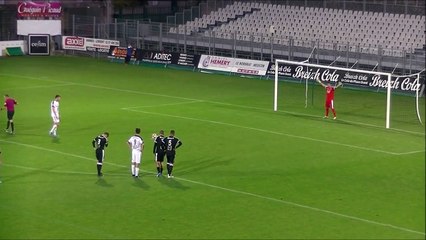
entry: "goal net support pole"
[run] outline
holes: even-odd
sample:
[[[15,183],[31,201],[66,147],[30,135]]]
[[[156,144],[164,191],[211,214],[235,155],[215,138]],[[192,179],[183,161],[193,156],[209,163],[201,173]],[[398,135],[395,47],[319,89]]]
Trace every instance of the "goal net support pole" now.
[[[386,109],[386,113],[385,126],[387,129],[390,128],[391,103],[391,89],[392,87],[391,74],[389,73],[370,71],[347,68],[337,67],[324,65],[312,64],[304,62],[298,62],[285,60],[275,59],[275,66],[274,89],[274,97],[273,110],[278,112],[278,88],[279,80],[278,82],[279,70],[279,64],[285,64],[294,66],[295,65],[323,69],[329,69],[347,72],[351,72],[368,74],[375,75],[381,75],[386,76],[387,80],[387,86]],[[293,75],[289,77],[294,77]]]
[[[417,117],[420,123],[423,125],[423,122],[420,115],[419,99],[422,94],[424,88],[424,84],[423,87],[423,89],[417,88],[416,91],[415,97],[416,111]],[[405,75],[394,75],[394,77],[400,78],[407,77],[416,76],[416,80],[415,83],[416,85],[420,85],[420,74],[426,70],[424,68],[423,70],[417,73]]]

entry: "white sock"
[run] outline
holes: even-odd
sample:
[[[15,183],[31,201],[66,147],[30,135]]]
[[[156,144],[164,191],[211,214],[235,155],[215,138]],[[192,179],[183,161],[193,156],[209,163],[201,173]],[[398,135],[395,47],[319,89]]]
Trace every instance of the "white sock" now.
[[[135,175],[135,167],[136,166],[132,165],[131,166],[132,175]]]
[[[135,170],[136,170],[135,175],[136,176],[138,176],[139,172],[139,167],[136,167]]]
[[[52,132],[53,134],[54,130],[56,130],[56,125],[53,125],[50,131],[51,132]]]

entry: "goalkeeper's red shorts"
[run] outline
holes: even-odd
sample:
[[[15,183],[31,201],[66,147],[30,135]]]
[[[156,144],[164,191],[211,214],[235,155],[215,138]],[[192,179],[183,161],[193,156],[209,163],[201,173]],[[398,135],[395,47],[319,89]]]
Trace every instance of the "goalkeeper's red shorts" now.
[[[328,108],[334,109],[334,100],[326,100],[325,107]]]

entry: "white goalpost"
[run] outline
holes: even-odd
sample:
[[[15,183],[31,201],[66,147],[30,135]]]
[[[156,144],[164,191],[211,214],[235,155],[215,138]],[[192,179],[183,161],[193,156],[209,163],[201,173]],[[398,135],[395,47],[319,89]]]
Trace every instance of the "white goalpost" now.
[[[385,122],[385,126],[387,129],[390,128],[391,104],[392,81],[392,77],[391,73],[379,72],[374,71],[360,70],[349,68],[336,67],[325,65],[321,65],[304,62],[297,62],[293,61],[276,59],[275,62],[274,90],[274,97],[273,110],[276,111],[278,110],[278,88],[279,80],[278,82],[279,72],[279,65],[284,64],[293,66],[297,65],[298,66],[308,67],[316,69],[327,69],[341,71],[346,72],[366,74],[375,75],[380,75],[385,77],[387,81],[386,113]],[[317,73],[316,76],[311,76],[311,72],[306,71],[306,74],[301,77],[306,79],[306,83],[309,80],[315,80],[312,78],[318,78]],[[291,72],[286,72],[285,76],[292,77],[297,77],[291,75]],[[332,82],[338,81],[334,79],[329,80]]]
[[[420,92],[420,88],[417,88],[415,96],[415,106],[416,110],[417,118],[422,125],[423,125],[423,122],[421,118],[420,113],[419,99],[421,94]],[[420,83],[420,74],[426,70],[424,68],[423,70],[417,73],[406,75],[394,75],[394,77],[400,78],[416,76],[415,80],[416,78],[415,84],[419,85]],[[395,67],[396,69],[396,66]]]

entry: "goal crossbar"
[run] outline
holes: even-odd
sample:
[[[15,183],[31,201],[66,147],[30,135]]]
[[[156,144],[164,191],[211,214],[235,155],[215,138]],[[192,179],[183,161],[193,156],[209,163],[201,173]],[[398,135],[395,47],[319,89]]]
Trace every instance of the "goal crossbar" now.
[[[297,62],[293,61],[276,59],[275,62],[275,66],[274,89],[274,105],[273,107],[274,111],[278,111],[278,89],[279,63],[283,64],[296,65],[316,68],[325,69],[329,69],[349,72],[369,74],[378,75],[382,75],[387,77],[387,87],[386,110],[385,128],[390,128],[390,114],[391,108],[390,104],[391,98],[391,90],[392,86],[391,79],[392,76],[391,73],[380,72],[374,71],[362,70],[347,68],[337,67],[325,65],[314,64],[302,62]]]

